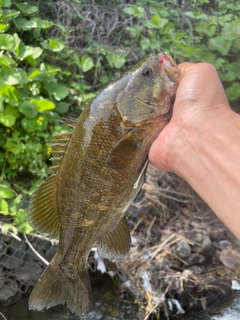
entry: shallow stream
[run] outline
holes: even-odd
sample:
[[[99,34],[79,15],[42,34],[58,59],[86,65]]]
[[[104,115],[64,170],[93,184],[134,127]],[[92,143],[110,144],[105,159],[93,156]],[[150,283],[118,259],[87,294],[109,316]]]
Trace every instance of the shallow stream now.
[[[136,315],[138,311],[138,306],[132,301],[124,301],[120,299],[119,294],[113,284],[109,277],[104,277],[101,282],[97,282],[92,284],[93,296],[93,303],[92,310],[84,320],[144,320],[144,315],[140,316],[140,317]],[[65,306],[60,305],[42,312],[37,312],[28,310],[28,296],[25,295],[22,299],[18,301],[14,304],[0,309],[0,320],[75,320],[79,319],[79,318],[71,314]],[[240,320],[240,295],[234,299],[232,304],[220,311],[214,310],[211,315],[209,313],[197,312],[191,313],[188,315],[182,315],[173,319],[182,320]],[[1,317],[1,312],[5,318]]]

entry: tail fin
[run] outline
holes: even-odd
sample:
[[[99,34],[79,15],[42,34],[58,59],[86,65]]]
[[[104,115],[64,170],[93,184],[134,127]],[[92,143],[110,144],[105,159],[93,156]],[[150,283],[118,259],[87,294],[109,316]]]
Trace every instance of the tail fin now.
[[[87,315],[90,309],[91,299],[91,291],[89,282],[89,278],[87,269],[73,273],[68,272],[67,274],[61,271],[60,267],[54,265],[54,259],[39,280],[32,292],[29,301],[29,310],[37,310],[39,311],[45,308],[47,309],[58,304],[63,304],[66,302],[67,306],[73,314],[74,312],[78,317],[83,317]]]

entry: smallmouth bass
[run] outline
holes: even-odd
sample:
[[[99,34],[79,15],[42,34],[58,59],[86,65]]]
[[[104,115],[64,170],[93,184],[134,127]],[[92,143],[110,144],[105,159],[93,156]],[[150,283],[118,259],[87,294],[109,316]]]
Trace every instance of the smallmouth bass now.
[[[91,298],[91,292],[87,267],[88,256],[94,244],[97,244],[98,253],[102,258],[113,259],[123,259],[130,248],[130,236],[125,216],[127,208],[134,199],[142,186],[148,163],[148,153],[150,146],[171,118],[171,110],[176,90],[180,80],[179,70],[169,54],[163,51],[156,56],[141,61],[127,73],[101,91],[84,109],[78,119],[66,119],[62,121],[73,128],[72,133],[64,133],[56,136],[52,148],[53,173],[46,181],[42,183],[31,198],[29,209],[29,221],[35,229],[42,233],[47,233],[51,237],[59,236],[59,246],[55,255],[33,290],[29,300],[29,309],[38,310],[66,303],[70,311],[81,317],[86,316],[90,310]]]

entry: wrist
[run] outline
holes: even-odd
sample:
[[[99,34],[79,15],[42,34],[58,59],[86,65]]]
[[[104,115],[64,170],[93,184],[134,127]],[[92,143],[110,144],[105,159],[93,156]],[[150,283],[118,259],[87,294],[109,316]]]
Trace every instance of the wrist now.
[[[227,161],[231,162],[230,155],[233,149],[231,144],[236,144],[236,149],[240,144],[239,130],[240,126],[240,116],[227,107],[222,107],[217,110],[213,110],[212,114],[208,112],[207,116],[203,119],[198,119],[199,126],[189,120],[181,131],[181,139],[175,140],[178,142],[178,146],[173,147],[172,154],[169,158],[170,163],[169,165],[173,171],[187,181],[192,184],[194,180],[198,180],[199,178],[209,174],[212,172],[212,167],[217,163]],[[179,152],[174,152],[175,149],[178,148]]]

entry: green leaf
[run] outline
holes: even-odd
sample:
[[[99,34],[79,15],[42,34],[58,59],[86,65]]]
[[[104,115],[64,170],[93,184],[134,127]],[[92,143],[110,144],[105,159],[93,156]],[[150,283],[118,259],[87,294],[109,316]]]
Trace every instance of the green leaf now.
[[[61,113],[59,114],[64,114],[68,111],[70,104],[65,102],[58,102],[56,105],[56,109],[55,107],[56,112]]]
[[[227,55],[230,49],[232,44],[232,40],[228,40],[228,39],[222,37],[222,36],[218,36],[214,38],[211,38],[209,41],[209,49],[213,50],[218,51],[223,55]]]
[[[7,204],[6,200],[2,199],[0,199],[0,213],[4,215],[8,215],[9,212],[8,207],[8,202]]]
[[[30,80],[39,81],[41,81],[43,79],[43,75],[44,76],[42,71],[38,69],[31,69],[31,72],[28,77]]]
[[[69,92],[66,86],[62,85],[61,85],[56,82],[50,81],[52,82],[47,82],[45,86],[46,90],[50,93],[48,94],[52,94],[57,101],[63,100],[65,98],[69,95]]]
[[[14,37],[8,34],[0,34],[0,49],[3,49],[8,50],[12,48],[13,48],[14,44],[15,44]]]
[[[234,82],[231,87],[227,88],[226,91],[227,96],[229,100],[234,101],[238,99],[239,97],[240,99],[240,84],[235,82]]]
[[[10,7],[10,6],[12,3],[12,1],[10,0],[1,0],[1,4],[2,3],[4,7]]]
[[[47,110],[51,110],[55,108],[55,104],[51,101],[46,99],[32,99],[31,98],[30,103],[36,106],[38,112],[42,112]]]
[[[19,113],[16,107],[9,105],[7,105],[4,110],[4,115],[11,115],[17,119],[19,117]]]
[[[138,18],[141,18],[142,17],[144,13],[144,9],[143,8],[139,6],[134,5],[130,7],[128,7],[123,9],[123,11]]]
[[[23,233],[28,234],[34,231],[34,229],[30,226],[28,222],[27,221],[25,222],[18,227],[19,231]]]
[[[32,20],[28,20],[24,18],[18,17],[20,18],[15,19],[14,22],[16,26],[19,30],[27,31],[33,29],[33,28],[37,28],[37,25],[36,21]]]
[[[15,124],[16,120],[16,118],[14,116],[10,115],[4,115],[1,111],[0,116],[0,124],[1,122],[4,126],[8,127],[12,127]]]
[[[216,69],[217,69],[221,68],[223,64],[225,64],[226,61],[225,60],[221,58],[217,58],[214,62],[214,65]]]
[[[34,6],[32,6],[28,4],[15,3],[15,5],[22,13],[26,14],[30,14],[34,13],[38,11],[38,7]]]
[[[20,13],[19,11],[7,9],[5,10],[3,10],[2,13],[4,18],[6,19],[13,18],[13,17],[16,18]]]
[[[0,51],[0,64],[5,66],[16,65],[16,61],[3,54],[3,50],[1,53]]]
[[[0,86],[0,97],[2,96],[6,102],[12,105],[18,105],[18,100],[19,102],[20,96],[19,91],[13,86],[12,85],[4,84],[5,85]]]
[[[55,24],[51,21],[47,20],[43,20],[39,18],[33,18],[33,19],[37,24],[37,28],[42,29],[47,29],[54,25]]]
[[[57,39],[49,39],[48,41],[51,48],[53,52],[58,52],[64,49],[65,47],[65,45],[61,40]]]
[[[32,119],[26,117],[21,120],[21,124],[22,126],[27,132],[42,131],[46,129],[48,122],[48,121],[45,117],[39,116],[41,117],[36,117]]]
[[[27,118],[32,118],[36,117],[38,112],[37,113],[36,106],[27,101],[24,101],[19,107],[19,111],[24,114]]]
[[[19,38],[18,40],[16,36],[15,39],[16,44],[15,49],[15,53],[18,59],[22,60],[21,61],[28,57],[32,57],[32,59],[36,59],[42,54],[43,50],[42,48],[38,47],[26,46]]]
[[[143,25],[149,28],[161,28],[165,26],[169,21],[168,19],[162,18],[158,15],[153,15],[151,19],[152,20],[145,20],[143,23]]]
[[[141,34],[142,30],[142,26],[136,26],[132,27],[126,27],[126,30],[130,32],[128,33],[130,33],[132,37],[134,37],[138,38]]]
[[[80,62],[83,72],[86,72],[93,68],[94,64],[92,59],[90,57],[86,56],[82,56]]]
[[[14,224],[17,225],[23,224],[26,220],[27,216],[27,214],[26,210],[23,209],[19,209],[16,214],[14,218]]]
[[[12,189],[5,185],[1,184],[0,185],[0,198],[7,199],[12,199],[14,196],[14,191],[13,193]]]
[[[111,67],[120,68],[124,65],[126,61],[125,57],[122,57],[124,56],[117,54],[108,52],[107,57],[106,57],[108,62]]]
[[[25,72],[21,69],[18,69],[6,67],[4,65],[0,71],[0,75],[5,84],[12,85],[20,84],[24,84],[28,83],[28,79]]]
[[[0,32],[7,30],[9,26],[9,24],[4,23],[0,23]]]

